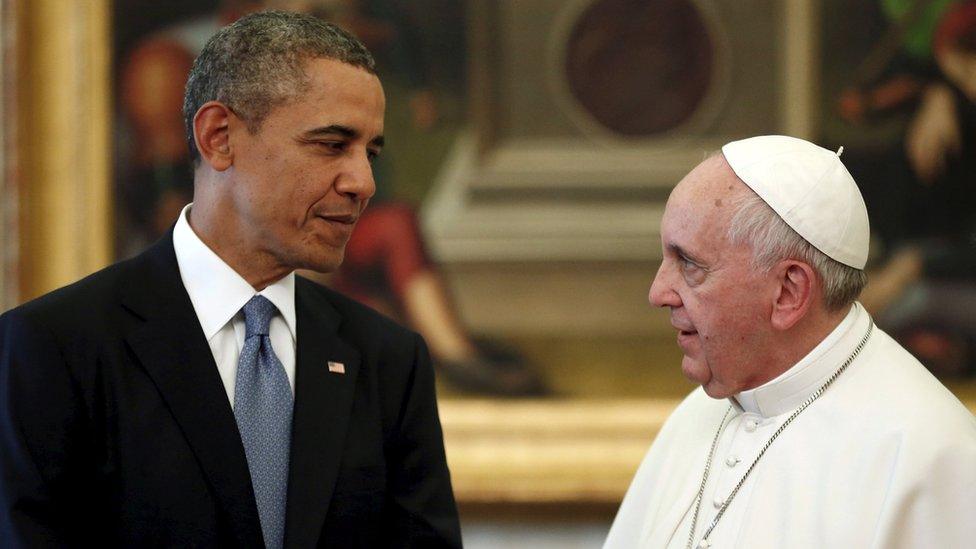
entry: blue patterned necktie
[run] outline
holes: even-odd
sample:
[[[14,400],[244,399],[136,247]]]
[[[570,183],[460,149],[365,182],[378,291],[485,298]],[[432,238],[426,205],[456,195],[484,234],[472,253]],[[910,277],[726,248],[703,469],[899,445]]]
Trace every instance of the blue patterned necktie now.
[[[278,310],[265,296],[255,295],[243,307],[246,330],[245,342],[239,358],[235,390],[234,412],[243,444],[250,473],[265,544],[270,549],[283,547],[293,404],[293,396],[285,370],[274,352],[269,336],[270,320]]]

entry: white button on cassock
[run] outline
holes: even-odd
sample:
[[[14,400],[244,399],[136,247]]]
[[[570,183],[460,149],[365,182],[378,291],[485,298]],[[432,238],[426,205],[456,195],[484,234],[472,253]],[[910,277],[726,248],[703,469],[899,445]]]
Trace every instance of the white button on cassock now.
[[[728,467],[733,467],[737,465],[740,461],[740,459],[736,456],[731,456],[727,458],[726,462],[725,462]]]
[[[724,499],[717,497],[713,500],[713,506],[717,509],[721,508],[725,501]]]
[[[750,420],[745,423],[745,429],[747,432],[751,432],[755,431],[756,428],[758,424],[759,423],[754,420]]]

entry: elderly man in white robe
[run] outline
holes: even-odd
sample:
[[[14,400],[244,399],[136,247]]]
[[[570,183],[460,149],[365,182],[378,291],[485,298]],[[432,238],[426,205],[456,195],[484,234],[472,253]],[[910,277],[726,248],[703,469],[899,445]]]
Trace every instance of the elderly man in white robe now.
[[[763,136],[730,143],[687,175],[671,193],[662,222],[663,261],[649,291],[651,304],[669,308],[686,376],[701,385],[681,403],[663,427],[636,474],[607,538],[605,548],[825,548],[829,547],[944,548],[976,547],[976,421],[971,413],[913,357],[876,326],[856,298],[864,285],[869,236],[867,210],[855,183],[836,153],[792,137]]]

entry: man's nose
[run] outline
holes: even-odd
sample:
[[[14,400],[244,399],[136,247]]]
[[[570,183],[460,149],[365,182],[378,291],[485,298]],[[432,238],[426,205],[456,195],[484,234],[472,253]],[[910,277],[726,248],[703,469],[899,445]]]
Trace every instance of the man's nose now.
[[[651,305],[659,307],[675,307],[681,304],[679,297],[668,280],[670,275],[667,260],[665,259],[659,268],[651,285],[649,290],[648,299]]]
[[[375,194],[376,187],[373,175],[372,166],[366,153],[353,155],[349,158],[336,184],[336,191],[361,201],[367,200]]]

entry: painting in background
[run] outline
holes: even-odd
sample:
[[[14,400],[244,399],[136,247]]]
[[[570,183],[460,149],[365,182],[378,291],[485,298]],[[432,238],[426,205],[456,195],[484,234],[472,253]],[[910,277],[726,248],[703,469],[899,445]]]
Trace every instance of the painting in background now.
[[[874,254],[869,271],[869,284],[862,301],[886,329],[936,373],[944,377],[960,377],[976,373],[976,249],[976,6],[976,2],[944,0],[859,0],[855,2],[828,1],[823,12],[823,142],[845,144],[844,159],[862,189],[871,216]]]
[[[615,277],[640,268],[639,285],[653,273],[655,220],[669,189],[706,151],[744,134],[797,132],[814,119],[820,142],[845,146],[844,158],[863,187],[877,237],[871,282],[864,299],[883,325],[941,375],[972,373],[976,358],[974,268],[973,176],[974,86],[966,69],[975,63],[971,2],[944,0],[826,0],[819,4],[819,103],[810,106],[784,83],[803,71],[803,45],[780,31],[795,22],[787,3],[768,1],[668,0],[650,4],[628,0],[465,2],[450,0],[229,0],[153,2],[146,0],[115,0],[115,61],[117,80],[116,185],[118,200],[117,247],[120,257],[130,256],[167,231],[193,191],[180,108],[190,62],[213,31],[245,12],[267,6],[307,10],[354,30],[376,55],[388,99],[386,151],[374,168],[379,191],[356,232],[342,270],[326,282],[423,332],[440,366],[439,376],[449,387],[473,394],[538,395],[548,392],[538,373],[512,348],[477,339],[460,320],[425,234],[436,233],[442,259],[475,279],[505,280],[505,267],[532,282],[526,299],[498,299],[497,285],[464,301],[479,328],[492,325],[484,317],[516,319],[534,328],[549,319],[581,317],[627,318],[597,357],[623,372],[652,370],[647,358],[664,352],[647,346],[642,291],[633,292],[634,308],[607,310],[614,288],[565,296],[544,278],[570,261],[584,288],[608,284],[598,276],[611,261]],[[461,177],[467,209],[432,207],[434,222],[421,231],[416,215],[464,128],[473,129],[480,155]],[[545,352],[528,354],[562,372],[580,357],[555,356],[547,343]],[[618,233],[608,234],[604,217],[588,215],[602,208],[612,213]],[[639,337],[640,357],[632,360],[617,351]],[[548,211],[580,212],[568,226],[564,215],[546,217]],[[550,303],[578,304],[569,314]],[[468,76],[477,82],[468,98]],[[469,60],[468,40],[478,46]]]

